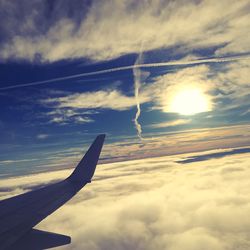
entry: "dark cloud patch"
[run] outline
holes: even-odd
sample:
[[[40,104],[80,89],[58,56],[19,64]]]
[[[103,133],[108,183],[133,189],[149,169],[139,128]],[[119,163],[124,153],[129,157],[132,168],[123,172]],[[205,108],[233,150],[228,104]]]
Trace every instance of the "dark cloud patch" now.
[[[47,33],[51,26],[53,26],[65,19],[71,19],[75,23],[77,27],[86,16],[91,5],[92,0],[61,0],[54,0],[48,1],[36,0],[31,2],[26,0],[22,1],[12,1],[0,0],[0,21],[1,39],[11,39],[15,36],[26,36],[31,37],[35,35],[43,35]]]
[[[10,192],[14,190],[14,188],[6,187],[1,187],[0,189],[0,193]]]
[[[106,157],[102,157],[99,159],[105,161],[106,160],[110,160],[121,159],[122,157],[126,157],[124,156],[110,156]]]
[[[240,149],[235,149],[228,151],[212,153],[209,154],[199,155],[189,157],[186,159],[178,161],[175,162],[183,164],[195,162],[201,161],[205,161],[211,159],[222,158],[227,156],[239,154],[250,153],[250,148],[238,148]]]

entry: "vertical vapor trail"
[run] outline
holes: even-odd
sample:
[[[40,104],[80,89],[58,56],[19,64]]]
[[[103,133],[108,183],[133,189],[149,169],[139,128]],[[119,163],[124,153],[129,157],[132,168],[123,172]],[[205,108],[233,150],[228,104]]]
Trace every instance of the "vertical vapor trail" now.
[[[142,52],[142,47],[141,45],[141,50],[136,61],[135,62],[133,70],[134,80],[134,94],[136,102],[137,110],[134,120],[134,122],[137,132],[137,134],[140,140],[142,140],[142,129],[140,124],[138,120],[140,116],[141,113],[140,102],[139,92],[141,84],[141,69],[135,66],[142,64],[143,59]]]

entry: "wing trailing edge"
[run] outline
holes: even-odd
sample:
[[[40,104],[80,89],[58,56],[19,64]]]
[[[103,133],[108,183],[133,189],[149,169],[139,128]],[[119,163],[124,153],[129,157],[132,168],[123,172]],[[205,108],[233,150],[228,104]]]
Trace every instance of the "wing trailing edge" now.
[[[55,233],[48,232],[35,229],[31,229],[24,237],[19,240],[10,248],[7,250],[15,250],[19,249],[24,250],[40,250],[52,248],[69,244],[71,243],[71,238],[68,236]]]

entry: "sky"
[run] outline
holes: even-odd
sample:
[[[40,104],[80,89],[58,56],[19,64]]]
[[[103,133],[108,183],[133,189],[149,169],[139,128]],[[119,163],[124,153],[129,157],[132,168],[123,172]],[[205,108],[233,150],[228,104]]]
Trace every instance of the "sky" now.
[[[118,0],[96,1],[87,0],[19,1],[0,0],[0,171],[0,178],[72,168],[96,136],[101,133],[107,133],[107,138],[100,162],[104,163],[140,159],[213,149],[243,147],[249,146],[250,95],[250,37],[248,33],[250,24],[250,0],[233,1],[229,0],[153,1],[122,1]]]
[[[177,250],[250,250],[250,224],[248,219],[250,212],[249,180],[250,130],[250,0],[219,0],[125,0],[38,0],[28,1],[0,0],[0,200],[11,197],[63,179],[69,175],[84,153],[98,134],[105,133],[106,138],[94,179],[69,202],[37,226],[37,228],[71,236],[73,244],[58,249],[121,250],[129,249],[148,250],[160,249]]]

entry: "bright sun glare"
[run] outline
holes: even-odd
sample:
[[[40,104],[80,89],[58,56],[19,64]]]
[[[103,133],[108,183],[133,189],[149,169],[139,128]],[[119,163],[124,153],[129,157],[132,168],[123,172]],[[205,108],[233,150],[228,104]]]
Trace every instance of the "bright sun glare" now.
[[[180,91],[174,95],[169,107],[170,111],[184,115],[193,115],[198,113],[205,112],[210,110],[210,103],[209,99],[201,90],[197,88],[192,88],[194,89],[188,89]]]

